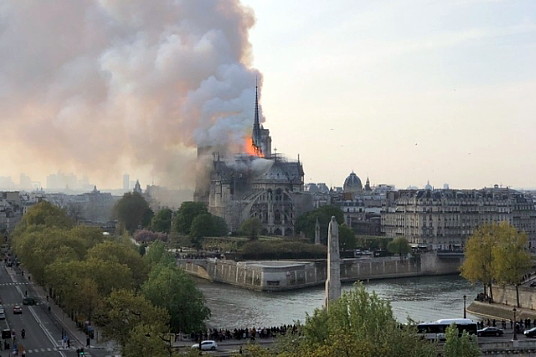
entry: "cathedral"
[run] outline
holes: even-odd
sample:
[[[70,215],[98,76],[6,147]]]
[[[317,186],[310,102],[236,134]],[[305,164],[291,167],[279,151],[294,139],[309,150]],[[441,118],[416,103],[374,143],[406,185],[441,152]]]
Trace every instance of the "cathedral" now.
[[[194,197],[196,201],[207,203],[209,212],[225,219],[231,232],[237,232],[244,221],[250,218],[258,218],[262,223],[263,228],[261,234],[270,235],[291,236],[295,234],[294,224],[297,216],[312,208],[311,196],[304,192],[304,174],[301,162],[288,160],[280,154],[272,153],[270,132],[260,124],[259,117],[258,95],[256,90],[254,120],[252,132],[249,141],[251,149],[246,153],[240,153],[228,157],[221,151],[211,147],[198,148],[198,159],[206,163],[198,175]]]

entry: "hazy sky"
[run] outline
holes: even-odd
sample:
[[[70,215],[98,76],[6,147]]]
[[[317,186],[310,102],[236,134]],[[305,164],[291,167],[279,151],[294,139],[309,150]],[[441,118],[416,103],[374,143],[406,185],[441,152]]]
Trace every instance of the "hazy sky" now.
[[[353,169],[363,182],[368,175],[373,184],[388,183],[404,189],[409,185],[423,186],[428,179],[433,186],[440,187],[445,183],[457,188],[478,188],[499,184],[520,188],[536,187],[536,160],[534,150],[536,137],[536,1],[435,0],[371,1],[341,0],[323,1],[243,0],[255,13],[256,23],[250,32],[254,64],[264,75],[262,102],[267,127],[272,131],[273,147],[295,159],[299,153],[303,163],[307,182],[323,182],[338,187]]]
[[[290,158],[303,161],[306,182],[324,182],[330,186],[340,186],[353,169],[364,183],[367,175],[373,184],[387,183],[403,189],[410,185],[423,186],[429,180],[435,187],[478,188],[499,184],[519,188],[536,187],[536,161],[534,151],[536,132],[536,1],[430,0],[363,1],[353,0],[197,0],[186,1],[164,0],[57,0],[53,2],[7,0],[0,3],[0,120],[2,135],[0,176],[11,175],[17,183],[20,171],[45,184],[45,175],[59,171],[85,176],[100,187],[121,187],[122,173],[129,173],[132,180],[139,178],[143,186],[152,182],[176,187],[193,184],[196,146],[217,143],[238,148],[252,125],[255,77],[263,88],[260,99],[266,126],[272,131],[273,147]]]

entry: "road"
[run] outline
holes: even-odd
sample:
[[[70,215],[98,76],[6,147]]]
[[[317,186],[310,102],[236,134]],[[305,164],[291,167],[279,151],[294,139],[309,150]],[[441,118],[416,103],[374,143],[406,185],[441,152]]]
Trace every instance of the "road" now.
[[[20,351],[25,350],[27,356],[37,356],[50,357],[54,356],[71,357],[77,356],[76,349],[82,346],[73,338],[70,347],[62,343],[62,336],[65,330],[62,326],[62,320],[58,321],[49,311],[47,302],[38,300],[38,304],[33,306],[22,305],[22,301],[25,295],[35,296],[33,286],[18,268],[5,267],[2,263],[0,267],[0,297],[5,310],[6,320],[0,320],[0,329],[10,329],[15,332],[15,339],[1,340],[0,357],[13,356],[11,350],[16,343]],[[85,355],[102,357],[108,356],[105,350],[93,350]],[[22,314],[13,314],[13,307],[16,303],[22,306]],[[21,335],[22,328],[27,332],[24,340]],[[5,342],[10,344],[10,350],[5,349]]]

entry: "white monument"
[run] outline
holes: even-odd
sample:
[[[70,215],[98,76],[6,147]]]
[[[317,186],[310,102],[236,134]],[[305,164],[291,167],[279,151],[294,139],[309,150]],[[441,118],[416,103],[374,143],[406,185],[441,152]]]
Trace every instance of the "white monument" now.
[[[339,238],[338,225],[334,216],[332,216],[328,229],[327,256],[327,276],[325,288],[325,305],[328,309],[330,301],[336,300],[340,297],[341,293],[340,266],[339,243]]]

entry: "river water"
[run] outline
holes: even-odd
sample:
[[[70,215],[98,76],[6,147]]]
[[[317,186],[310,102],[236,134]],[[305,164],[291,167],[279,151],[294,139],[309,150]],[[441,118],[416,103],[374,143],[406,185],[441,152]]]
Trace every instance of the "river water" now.
[[[323,306],[324,296],[324,290],[323,286],[292,291],[272,293],[251,291],[224,284],[212,283],[199,279],[195,281],[205,297],[206,303],[213,313],[207,324],[211,327],[228,328],[278,326],[284,324],[291,324],[295,321],[304,321],[307,313],[312,314],[315,309]],[[443,318],[463,318],[463,295],[467,296],[467,306],[483,288],[479,285],[473,285],[457,275],[442,276],[389,279],[366,282],[365,287],[370,292],[374,291],[380,297],[390,302],[395,316],[400,322],[406,322],[408,316],[416,321],[431,321]],[[343,290],[351,289],[353,284],[343,284]],[[467,318],[476,318],[468,313]]]

